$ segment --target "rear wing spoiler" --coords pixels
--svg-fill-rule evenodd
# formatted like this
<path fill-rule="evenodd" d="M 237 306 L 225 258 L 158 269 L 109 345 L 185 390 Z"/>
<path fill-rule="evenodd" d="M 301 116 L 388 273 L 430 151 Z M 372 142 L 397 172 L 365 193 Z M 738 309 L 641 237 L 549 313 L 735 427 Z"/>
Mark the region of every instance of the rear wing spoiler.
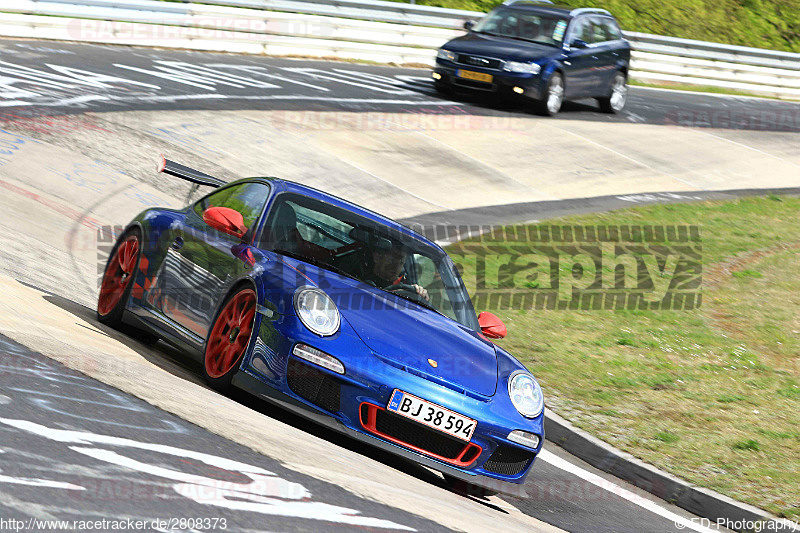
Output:
<path fill-rule="evenodd" d="M 198 185 L 210 186 L 216 188 L 226 184 L 226 182 L 212 176 L 183 165 L 177 163 L 167 159 L 162 155 L 158 168 L 158 172 L 175 176 Z"/>

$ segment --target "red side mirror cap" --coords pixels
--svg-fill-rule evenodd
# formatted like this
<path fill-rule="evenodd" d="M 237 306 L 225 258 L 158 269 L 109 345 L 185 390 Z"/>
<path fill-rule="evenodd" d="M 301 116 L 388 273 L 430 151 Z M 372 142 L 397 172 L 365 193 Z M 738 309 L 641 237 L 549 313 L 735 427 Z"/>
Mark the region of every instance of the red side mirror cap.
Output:
<path fill-rule="evenodd" d="M 507 334 L 507 329 L 503 322 L 495 315 L 489 312 L 483 312 L 478 315 L 479 325 L 484 336 L 488 338 L 504 338 Z"/>
<path fill-rule="evenodd" d="M 240 238 L 247 232 L 247 228 L 245 227 L 242 214 L 233 209 L 225 207 L 210 207 L 204 211 L 203 216 L 204 222 L 213 228 L 219 231 L 235 237 Z"/>

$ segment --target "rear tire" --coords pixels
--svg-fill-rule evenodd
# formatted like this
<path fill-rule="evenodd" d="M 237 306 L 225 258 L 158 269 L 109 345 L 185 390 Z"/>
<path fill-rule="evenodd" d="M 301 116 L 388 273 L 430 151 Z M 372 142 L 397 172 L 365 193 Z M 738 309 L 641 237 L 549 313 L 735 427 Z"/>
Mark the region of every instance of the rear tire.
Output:
<path fill-rule="evenodd" d="M 597 99 L 600 108 L 603 112 L 613 114 L 621 112 L 624 108 L 626 103 L 628 90 L 627 79 L 623 72 L 618 71 L 613 78 L 609 96 Z"/>
<path fill-rule="evenodd" d="M 545 116 L 555 116 L 560 110 L 563 103 L 564 91 L 564 83 L 563 76 L 558 72 L 554 72 L 551 76 L 545 89 L 542 99 L 536 102 L 536 110 L 538 114 Z"/>
<path fill-rule="evenodd" d="M 97 310 L 97 321 L 118 330 L 123 327 L 122 317 L 134 283 L 134 279 L 138 270 L 141 253 L 141 231 L 137 228 L 132 228 L 121 235 L 111 252 L 105 268 L 98 299 Z"/>
<path fill-rule="evenodd" d="M 213 388 L 219 391 L 225 391 L 229 389 L 233 378 L 250 343 L 254 327 L 257 297 L 255 291 L 250 286 L 245 286 L 227 296 L 216 317 L 210 330 L 205 344 L 203 362 L 203 373 L 208 384 Z"/>
<path fill-rule="evenodd" d="M 131 228 L 120 237 L 112 250 L 106 265 L 99 295 L 98 294 L 97 318 L 99 322 L 122 332 L 145 344 L 154 344 L 159 341 L 159 337 L 151 333 L 137 329 L 122 322 L 122 318 L 133 287 L 135 278 L 138 273 L 141 256 L 141 231 L 137 228 Z"/>

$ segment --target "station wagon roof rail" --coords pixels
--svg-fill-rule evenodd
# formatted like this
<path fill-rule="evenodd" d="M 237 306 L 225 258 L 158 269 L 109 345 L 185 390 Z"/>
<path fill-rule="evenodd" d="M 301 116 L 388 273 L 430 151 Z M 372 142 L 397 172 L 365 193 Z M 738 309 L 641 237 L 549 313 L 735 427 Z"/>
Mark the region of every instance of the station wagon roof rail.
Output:
<path fill-rule="evenodd" d="M 570 16 L 574 17 L 581 14 L 589 13 L 602 14 L 606 15 L 611 16 L 610 12 L 604 9 L 596 8 L 578 8 L 570 11 Z"/>
<path fill-rule="evenodd" d="M 526 5 L 547 4 L 553 4 L 553 2 L 549 0 L 507 0 L 501 4 L 506 6 L 513 5 Z"/>

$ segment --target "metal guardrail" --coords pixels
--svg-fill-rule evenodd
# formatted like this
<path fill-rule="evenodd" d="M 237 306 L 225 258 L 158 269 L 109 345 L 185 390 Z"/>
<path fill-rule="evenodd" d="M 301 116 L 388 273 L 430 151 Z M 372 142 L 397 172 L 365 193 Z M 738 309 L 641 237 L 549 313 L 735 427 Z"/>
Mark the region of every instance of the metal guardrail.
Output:
<path fill-rule="evenodd" d="M 637 45 L 636 50 L 676 56 L 722 61 L 787 69 L 800 71 L 800 53 L 796 53 L 731 45 L 632 32 L 623 32 L 626 38 Z"/>
<path fill-rule="evenodd" d="M 21 37 L 277 55 L 329 56 L 396 63 L 433 64 L 436 49 L 449 39 L 461 34 L 464 21 L 481 18 L 483 13 L 376 0 L 197 0 L 185 3 L 149 0 L 1 0 L 0 36 Z M 673 82 L 729 88 L 782 97 L 800 98 L 800 54 L 630 32 L 623 32 L 634 48 L 631 76 L 645 81 Z"/>
<path fill-rule="evenodd" d="M 341 17 L 380 22 L 390 22 L 421 26 L 430 26 L 444 28 L 461 29 L 465 20 L 476 20 L 483 17 L 486 13 L 378 0 L 217 0 L 198 0 L 199 3 L 244 7 L 252 7 L 257 4 L 259 9 Z"/>

